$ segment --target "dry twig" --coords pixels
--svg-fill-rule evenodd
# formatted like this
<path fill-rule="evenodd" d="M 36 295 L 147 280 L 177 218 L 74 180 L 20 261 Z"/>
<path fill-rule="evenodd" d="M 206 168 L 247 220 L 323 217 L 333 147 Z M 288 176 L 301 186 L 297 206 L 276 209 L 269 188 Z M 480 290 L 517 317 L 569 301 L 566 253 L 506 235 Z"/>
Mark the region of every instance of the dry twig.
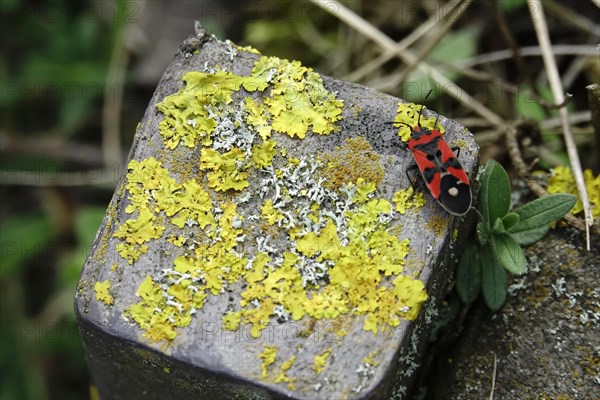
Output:
<path fill-rule="evenodd" d="M 417 64 L 418 58 L 413 52 L 407 49 L 399 53 L 396 42 L 383 33 L 374 26 L 335 0 L 310 0 L 315 4 L 324 9 L 348 25 L 372 40 L 386 51 L 393 52 L 404 62 L 410 65 Z M 425 62 L 420 62 L 416 68 L 422 72 L 438 84 L 443 91 L 466 107 L 472 110 L 495 125 L 500 126 L 504 125 L 503 119 L 469 94 L 437 70 Z"/>
<path fill-rule="evenodd" d="M 554 98 L 557 103 L 562 103 L 564 100 L 564 93 L 557 66 L 553 56 L 550 42 L 548 29 L 543 10 L 543 6 L 541 0 L 528 0 L 528 4 L 532 18 L 533 23 L 540 46 L 550 85 Z M 586 247 L 589 252 L 590 249 L 590 241 L 589 228 L 594 222 L 591 213 L 591 208 L 580 162 L 575 143 L 571 133 L 567 109 L 563 107 L 559 109 L 559 115 L 561 119 L 566 147 L 575 181 L 583 206 L 585 219 L 586 235 Z"/>
<path fill-rule="evenodd" d="M 523 180 L 528 187 L 536 196 L 541 197 L 546 195 L 549 193 L 540 184 L 530 177 L 529 172 L 529 168 L 523 159 L 521 153 L 516 136 L 517 129 L 519 122 L 509 127 L 506 132 L 506 141 L 508 153 L 519 177 Z M 578 229 L 585 231 L 587 224 L 582 220 L 569 213 L 564 218 L 566 222 Z M 600 226 L 594 225 L 591 229 L 594 234 L 600 236 Z"/>

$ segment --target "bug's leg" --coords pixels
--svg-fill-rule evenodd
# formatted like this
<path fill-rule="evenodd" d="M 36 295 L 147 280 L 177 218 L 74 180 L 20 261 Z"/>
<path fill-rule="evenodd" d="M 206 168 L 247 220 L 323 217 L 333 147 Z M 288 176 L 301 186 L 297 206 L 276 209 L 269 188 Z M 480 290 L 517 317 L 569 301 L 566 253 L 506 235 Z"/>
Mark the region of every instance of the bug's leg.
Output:
<path fill-rule="evenodd" d="M 417 189 L 414 177 L 415 175 L 413 171 L 418 170 L 418 166 L 416 164 L 412 164 L 414 165 L 409 166 L 405 171 L 407 178 L 409 181 L 413 190 L 413 194 L 410 195 L 412 196 L 415 192 L 416 194 Z M 411 173 L 408 172 L 410 171 Z M 411 175 L 412 172 L 412 177 Z"/>
<path fill-rule="evenodd" d="M 460 147 L 458 146 L 454 146 L 450 148 L 452 149 L 451 150 L 455 153 L 457 158 L 459 157 L 460 153 Z"/>

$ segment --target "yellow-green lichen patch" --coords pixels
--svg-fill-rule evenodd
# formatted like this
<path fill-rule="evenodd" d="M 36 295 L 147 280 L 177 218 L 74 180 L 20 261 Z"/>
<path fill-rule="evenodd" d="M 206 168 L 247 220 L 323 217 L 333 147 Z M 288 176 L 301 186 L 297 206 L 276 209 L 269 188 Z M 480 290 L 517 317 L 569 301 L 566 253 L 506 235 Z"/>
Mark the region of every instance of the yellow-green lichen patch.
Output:
<path fill-rule="evenodd" d="M 255 54 L 259 55 L 261 54 L 260 51 L 253 47 L 249 45 L 245 46 L 242 46 L 236 45 L 237 50 L 240 51 L 244 51 Z"/>
<path fill-rule="evenodd" d="M 215 114 L 218 109 L 232 102 L 232 95 L 243 87 L 249 91 L 262 91 L 269 85 L 264 77 L 243 77 L 221 70 L 211 72 L 204 72 L 194 71 L 186 73 L 183 80 L 187 85 L 177 93 L 166 97 L 156 108 L 165 115 L 159 127 L 167 148 L 173 149 L 181 143 L 190 148 L 200 144 L 206 147 L 212 143 L 211 133 L 215 130 L 218 124 Z"/>
<path fill-rule="evenodd" d="M 410 188 L 400 190 L 394 193 L 392 200 L 395 204 L 395 210 L 401 214 L 404 215 L 407 209 L 413 209 L 417 210 L 426 204 L 425 195 L 421 192 L 417 192 L 415 193 L 413 187 L 408 187 Z"/>
<path fill-rule="evenodd" d="M 378 188 L 385 174 L 379 157 L 364 137 L 349 139 L 331 154 L 326 154 L 317 161 L 312 157 L 287 158 L 286 148 L 278 148 L 274 130 L 303 138 L 310 128 L 316 134 L 328 134 L 334 131 L 343 103 L 326 90 L 320 76 L 298 63 L 264 57 L 255 63 L 251 76 L 243 77 L 215 69 L 188 73 L 184 78 L 186 85 L 176 94 L 167 97 L 158 107 L 165 116 L 160 128 L 165 147 L 171 149 L 199 146 L 200 158 L 193 168 L 179 169 L 179 180 L 154 158 L 131 162 L 127 176 L 128 205 L 125 210 L 131 216 L 117 228 L 114 236 L 123 240 L 118 246 L 119 253 L 132 264 L 148 249 L 147 242 L 161 238 L 173 251 L 173 257 L 142 282 L 136 291 L 140 301 L 127 307 L 126 317 L 136 322 L 150 341 L 171 341 L 204 305 L 208 296 L 221 296 L 232 283 L 241 283 L 239 302 L 222 317 L 224 329 L 235 330 L 249 323 L 252 336 L 257 337 L 273 321 L 363 316 L 365 329 L 374 332 L 399 324 L 402 319 L 414 319 L 427 296 L 422 282 L 406 274 L 405 267 L 410 241 L 400 238 L 398 207 L 379 194 Z M 276 348 L 266 348 L 261 356 L 263 377 L 276 357 Z M 286 372 L 294 363 L 289 359 L 274 380 L 294 385 Z M 236 95 L 242 90 L 255 93 L 256 99 Z M 199 168 L 201 177 L 193 176 Z M 252 208 L 243 203 L 253 201 Z"/>
<path fill-rule="evenodd" d="M 259 358 L 263 360 L 261 366 L 261 377 L 265 379 L 268 375 L 268 370 L 269 366 L 275 362 L 277 355 L 277 348 L 274 346 L 265 346 L 264 351 L 259 354 Z"/>
<path fill-rule="evenodd" d="M 422 282 L 411 277 L 406 281 L 394 279 L 402 276 L 409 245 L 408 239 L 402 240 L 390 233 L 390 224 L 397 216 L 388 200 L 375 197 L 376 185 L 361 178 L 335 191 L 326 188 L 319 173 L 320 164 L 304 159 L 289 159 L 287 167 L 266 170 L 271 174 L 265 177 L 260 186 L 266 199 L 261 208 L 261 214 L 267 224 L 278 224 L 286 241 L 279 237 L 277 249 L 271 245 L 271 238 L 268 234 L 258 240 L 258 254 L 243 272 L 244 279 L 249 283 L 242 295 L 239 324 L 252 324 L 251 334 L 256 338 L 274 317 L 280 321 L 310 317 L 317 319 L 332 318 L 347 314 L 366 315 L 365 329 L 375 331 L 399 324 L 402 318 L 414 319 L 427 295 Z M 405 288 L 409 294 L 401 293 Z"/>
<path fill-rule="evenodd" d="M 296 378 L 288 377 L 287 372 L 294 364 L 296 360 L 296 356 L 292 356 L 291 358 L 286 361 L 282 363 L 279 374 L 274 379 L 275 383 L 285 382 L 288 383 L 288 388 L 291 390 L 295 390 L 295 384 Z"/>
<path fill-rule="evenodd" d="M 214 69 L 203 72 L 196 71 L 188 72 L 183 78 L 186 86 L 177 93 L 166 97 L 156 108 L 165 115 L 159 126 L 166 148 L 175 149 L 180 143 L 190 148 L 199 145 L 206 147 L 213 145 L 214 150 L 214 133 L 223 128 L 227 130 L 240 128 L 240 124 L 247 125 L 265 141 L 273 130 L 304 138 L 309 128 L 316 134 L 329 134 L 335 130 L 335 122 L 341 119 L 343 101 L 339 100 L 325 88 L 320 75 L 296 61 L 292 62 L 273 57 L 263 57 L 255 63 L 250 76 L 239 76 L 223 70 Z M 262 102 L 247 97 L 243 102 L 234 103 L 233 95 L 242 88 L 249 92 L 263 92 L 269 85 L 271 89 Z M 232 114 L 232 107 L 238 111 L 237 119 L 223 118 L 224 113 Z"/>
<path fill-rule="evenodd" d="M 224 191 L 231 189 L 236 190 L 241 190 L 247 187 L 249 184 L 247 180 L 248 175 L 241 166 L 246 166 L 244 153 L 241 149 L 235 148 L 223 154 L 210 148 L 203 148 L 201 156 L 200 169 L 209 171 L 207 174 L 209 186 L 215 190 Z"/>
<path fill-rule="evenodd" d="M 152 157 L 139 162 L 133 159 L 128 166 L 127 182 L 125 186 L 129 194 L 128 198 L 130 202 L 125 209 L 126 213 L 137 215 L 127 220 L 117 228 L 113 236 L 125 240 L 117 245 L 117 252 L 131 264 L 148 250 L 147 242 L 161 237 L 166 228 L 160 222 L 161 214 L 168 217 L 173 217 L 170 221 L 181 229 L 186 223 L 199 225 L 201 229 L 214 224 L 214 218 L 211 212 L 213 205 L 207 192 L 196 182 L 192 180 L 179 184 L 170 176 L 168 170 L 161 165 L 157 160 Z"/>
<path fill-rule="evenodd" d="M 577 188 L 571 169 L 564 166 L 559 166 L 551 170 L 552 175 L 548 178 L 548 193 L 570 193 L 579 196 Z M 594 218 L 600 217 L 600 174 L 594 177 L 593 172 L 589 169 L 584 171 L 584 179 L 591 207 L 591 213 Z M 583 214 L 583 205 L 579 197 L 571 212 L 573 214 Z"/>
<path fill-rule="evenodd" d="M 399 128 L 398 134 L 404 142 L 409 141 L 411 130 L 409 127 L 415 127 L 419 126 L 419 114 L 423 106 L 412 103 L 404 103 L 400 102 L 398 105 L 397 114 L 394 120 L 394 126 Z M 427 118 L 421 114 L 420 121 L 420 126 L 423 128 L 432 129 L 436 129 L 443 133 L 445 132 L 445 128 L 439 123 L 436 124 L 436 118 Z M 408 123 L 408 126 L 404 125 Z"/>
<path fill-rule="evenodd" d="M 447 217 L 443 215 L 434 215 L 428 220 L 427 225 L 428 229 L 432 230 L 437 236 L 441 236 L 448 229 L 449 221 Z"/>
<path fill-rule="evenodd" d="M 333 350 L 331 347 L 327 349 L 322 353 L 317 355 L 315 355 L 313 368 L 317 374 L 321 374 L 322 372 L 325 368 L 327 361 Z"/>
<path fill-rule="evenodd" d="M 103 282 L 96 282 L 94 286 L 96 300 L 101 301 L 106 305 L 110 305 L 114 304 L 114 297 L 108 292 L 111 286 L 110 281 L 106 280 Z"/>
<path fill-rule="evenodd" d="M 263 77 L 273 85 L 270 94 L 264 101 L 272 118 L 272 128 L 277 131 L 289 134 L 292 137 L 304 138 L 310 126 L 316 134 L 329 134 L 335 130 L 335 122 L 341 119 L 343 101 L 339 100 L 324 87 L 322 79 L 319 74 L 295 61 L 291 62 L 273 57 L 263 57 L 256 62 L 251 75 L 257 77 Z"/>
<path fill-rule="evenodd" d="M 180 305 L 164 295 L 164 291 L 159 283 L 155 283 L 151 277 L 147 276 L 137 290 L 135 294 L 143 300 L 132 305 L 126 310 L 125 315 L 132 318 L 144 331 L 144 336 L 151 341 L 156 342 L 163 340 L 171 340 L 175 338 L 176 334 L 175 327 L 188 326 L 191 315 L 186 315 L 179 313 Z M 170 291 L 174 293 L 180 292 L 180 287 L 175 287 Z M 199 299 L 198 303 L 203 302 L 203 299 Z"/>
<path fill-rule="evenodd" d="M 379 351 L 377 350 L 370 352 L 368 356 L 363 359 L 363 362 L 375 367 L 379 365 L 379 361 L 376 361 L 375 358 L 378 355 Z"/>
<path fill-rule="evenodd" d="M 323 163 L 322 174 L 326 178 L 325 185 L 327 188 L 335 190 L 350 182 L 356 182 L 360 178 L 377 185 L 382 181 L 385 173 L 380 161 L 381 156 L 375 152 L 364 136 L 359 136 L 354 138 L 346 139 L 342 145 L 337 147 L 332 153 L 324 153 L 319 155 L 319 160 Z"/>
<path fill-rule="evenodd" d="M 147 209 L 141 209 L 137 218 L 133 219 L 129 219 L 114 232 L 114 237 L 124 239 L 124 242 L 117 245 L 117 250 L 122 257 L 126 258 L 130 265 L 140 257 L 148 251 L 148 247 L 146 243 L 153 239 L 157 239 L 161 237 L 165 228 L 156 221 L 156 217 Z"/>

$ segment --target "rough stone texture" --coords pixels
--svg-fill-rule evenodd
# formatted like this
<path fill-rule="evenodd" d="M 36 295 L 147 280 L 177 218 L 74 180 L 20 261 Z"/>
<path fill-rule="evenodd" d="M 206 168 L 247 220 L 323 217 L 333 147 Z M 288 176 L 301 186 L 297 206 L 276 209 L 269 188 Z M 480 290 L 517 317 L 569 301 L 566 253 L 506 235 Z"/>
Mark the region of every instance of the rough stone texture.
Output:
<path fill-rule="evenodd" d="M 240 286 L 232 285 L 218 296 L 209 295 L 203 308 L 196 313 L 187 327 L 177 329 L 178 336 L 171 342 L 150 343 L 138 326 L 123 315 L 130 305 L 140 301 L 136 291 L 146 276 L 156 274 L 173 263 L 174 255 L 181 251 L 163 238 L 149 243 L 149 251 L 131 265 L 117 253 L 116 246 L 123 241 L 113 237 L 114 230 L 130 216 L 124 211 L 128 203 L 124 177 L 116 191 L 81 275 L 75 302 L 75 306 L 92 376 L 102 398 L 166 398 L 177 399 L 200 398 L 401 398 L 410 386 L 440 298 L 445 294 L 452 264 L 460 254 L 461 241 L 467 230 L 467 219 L 451 217 L 427 194 L 427 204 L 416 212 L 408 212 L 402 216 L 402 236 L 411 240 L 407 263 L 425 284 L 429 297 L 416 321 L 403 320 L 398 327 L 390 327 L 375 334 L 363 330 L 364 316 L 342 315 L 333 320 L 305 318 L 280 324 L 274 318 L 259 338 L 252 338 L 247 331 L 233 332 L 222 329 L 221 317 L 239 302 Z M 393 120 L 400 100 L 364 87 L 323 77 L 325 87 L 345 103 L 339 132 L 326 136 L 308 134 L 302 141 L 274 132 L 273 137 L 294 156 L 312 157 L 319 151 L 331 151 L 348 138 L 363 135 L 381 158 L 386 175 L 377 190 L 380 195 L 390 200 L 395 191 L 410 186 L 403 171 L 413 162 L 410 154 L 399 148 L 395 129 L 384 123 Z M 156 110 L 157 103 L 182 88 L 182 76 L 187 72 L 217 65 L 239 75 L 248 75 L 258 56 L 244 51 L 230 58 L 231 46 L 208 36 L 199 35 L 184 42 L 174 61 L 164 74 L 140 124 L 129 156 L 130 160 L 142 160 L 152 155 L 168 168 L 176 162 L 189 162 L 198 175 L 199 150 L 180 147 L 172 151 L 165 149 L 157 126 L 164 116 Z M 478 150 L 470 132 L 441 115 L 438 122 L 446 128 L 445 138 L 452 144 L 461 143 L 461 161 L 472 178 L 477 167 Z M 285 374 L 295 379 L 293 390 L 285 383 L 261 377 L 261 361 L 258 356 L 267 345 L 278 347 L 277 360 L 273 366 L 275 373 L 284 361 L 295 355 L 297 360 Z M 111 284 L 110 291 L 115 303 L 108 305 L 96 299 L 95 284 L 108 280 Z M 315 355 L 322 354 L 328 347 L 333 349 L 324 371 L 318 375 L 313 368 Z M 259 209 L 261 199 L 251 198 L 246 207 Z M 375 353 L 374 365 L 364 366 L 364 358 Z M 342 328 L 348 332 L 344 337 L 334 335 Z M 425 109 L 424 118 L 436 115 Z"/>
<path fill-rule="evenodd" d="M 594 245 L 591 252 L 585 252 L 585 238 L 581 232 L 570 229 L 557 229 L 551 231 L 543 240 L 527 248 L 528 272 L 522 277 L 514 278 L 507 304 L 497 313 L 492 315 L 482 307 L 477 307 L 469 318 L 463 332 L 450 353 L 441 360 L 436 372 L 427 383 L 432 399 L 475 400 L 489 398 L 492 386 L 493 366 L 493 353 L 498 358 L 494 398 L 506 400 L 539 399 L 598 399 L 600 386 L 600 248 L 597 237 L 592 238 Z"/>

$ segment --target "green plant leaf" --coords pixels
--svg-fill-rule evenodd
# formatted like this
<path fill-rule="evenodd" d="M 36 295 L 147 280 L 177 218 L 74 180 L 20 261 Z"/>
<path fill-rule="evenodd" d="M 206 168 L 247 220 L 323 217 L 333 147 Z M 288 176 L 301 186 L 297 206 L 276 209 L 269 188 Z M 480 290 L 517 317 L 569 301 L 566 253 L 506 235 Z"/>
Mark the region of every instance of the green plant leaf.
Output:
<path fill-rule="evenodd" d="M 514 240 L 522 246 L 530 245 L 536 242 L 545 236 L 549 230 L 549 226 L 547 225 L 528 230 L 518 232 L 514 232 L 510 233 Z"/>
<path fill-rule="evenodd" d="M 499 233 L 497 234 L 503 233 L 505 232 L 505 228 L 503 224 L 503 219 L 501 218 L 497 218 L 494 223 L 492 229 L 492 233 Z"/>
<path fill-rule="evenodd" d="M 488 226 L 485 222 L 482 221 L 477 224 L 476 231 L 477 238 L 480 244 L 483 246 L 488 242 L 490 234 L 490 230 Z"/>
<path fill-rule="evenodd" d="M 577 199 L 576 195 L 559 193 L 557 194 L 550 194 L 525 204 L 513 211 L 520 216 L 519 222 L 508 231 L 511 233 L 526 231 L 545 226 L 550 223 L 561 218 L 572 209 Z"/>
<path fill-rule="evenodd" d="M 509 230 L 513 227 L 520 221 L 520 217 L 517 213 L 511 212 L 507 214 L 502 218 L 502 220 L 503 226 L 505 230 Z"/>
<path fill-rule="evenodd" d="M 518 8 L 522 7 L 526 4 L 526 0 L 501 0 L 497 3 L 502 11 L 509 12 Z"/>
<path fill-rule="evenodd" d="M 482 292 L 486 305 L 493 311 L 497 311 L 505 302 L 507 290 L 507 278 L 505 270 L 493 254 L 489 247 L 481 252 L 480 255 L 482 274 Z"/>
<path fill-rule="evenodd" d="M 476 299 L 481 290 L 481 266 L 479 254 L 479 248 L 475 243 L 470 243 L 466 247 L 457 267 L 456 284 L 458 295 L 464 303 L 470 303 Z"/>
<path fill-rule="evenodd" d="M 41 253 L 52 238 L 54 234 L 51 221 L 45 214 L 32 213 L 24 215 L 12 217 L 4 221 L 0 229 L 1 246 L 2 250 L 0 266 L 0 277 L 4 277 L 9 274 L 15 271 L 31 258 Z"/>
<path fill-rule="evenodd" d="M 106 207 L 87 206 L 89 207 L 83 207 L 77 210 L 75 217 L 75 232 L 79 246 L 86 248 L 90 247 L 94 239 L 102 221 L 106 213 Z"/>
<path fill-rule="evenodd" d="M 510 186 L 508 176 L 502 166 L 493 160 L 487 162 L 481 178 L 481 185 L 479 195 L 479 204 L 480 210 L 485 220 L 489 224 L 495 222 L 497 218 L 503 218 L 507 213 L 510 206 Z"/>
<path fill-rule="evenodd" d="M 492 234 L 490 243 L 496 257 L 501 264 L 503 266 L 509 271 L 514 274 L 521 274 L 525 272 L 527 262 L 523 252 L 519 244 L 507 233 L 500 234 Z"/>

